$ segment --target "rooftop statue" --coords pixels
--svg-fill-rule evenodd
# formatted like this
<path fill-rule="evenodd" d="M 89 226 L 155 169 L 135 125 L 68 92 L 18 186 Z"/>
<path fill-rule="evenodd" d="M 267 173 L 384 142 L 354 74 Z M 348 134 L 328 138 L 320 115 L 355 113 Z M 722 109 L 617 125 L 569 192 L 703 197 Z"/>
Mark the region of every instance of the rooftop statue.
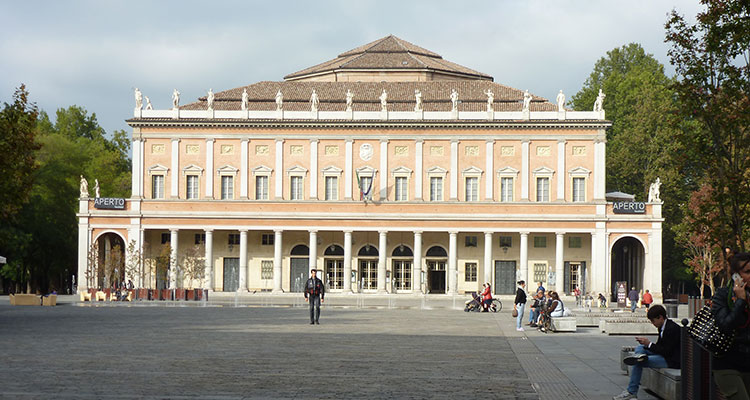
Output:
<path fill-rule="evenodd" d="M 146 101 L 146 105 L 145 109 L 148 110 L 152 110 L 153 108 L 153 107 L 150 100 L 148 96 L 144 96 Z"/>
<path fill-rule="evenodd" d="M 80 198 L 88 198 L 89 196 L 88 187 L 88 183 L 86 179 L 81 174 L 80 179 Z"/>
<path fill-rule="evenodd" d="M 661 182 L 659 177 L 657 177 L 654 183 L 651 184 L 649 190 L 648 198 L 648 202 L 661 202 L 660 195 L 660 190 Z"/>
<path fill-rule="evenodd" d="M 277 105 L 277 111 L 278 111 L 282 110 L 283 106 L 283 95 L 281 91 L 279 89 L 275 97 L 276 107 Z"/>
<path fill-rule="evenodd" d="M 530 109 L 530 102 L 531 104 L 532 97 L 529 93 L 527 89 L 524 93 L 523 102 L 523 111 L 529 111 Z"/>
<path fill-rule="evenodd" d="M 174 89 L 173 92 L 172 97 L 173 109 L 177 109 L 179 108 L 180 92 L 176 89 Z"/>
<path fill-rule="evenodd" d="M 490 90 L 492 89 L 488 89 L 486 90 L 488 91 L 484 92 L 487 96 L 487 111 L 489 112 L 493 110 L 494 98 L 494 93 Z"/>
<path fill-rule="evenodd" d="M 598 112 L 604 111 L 603 110 L 603 104 L 604 98 L 607 96 L 603 93 L 602 89 L 599 89 L 599 92 L 597 97 L 595 101 L 593 111 Z"/>
<path fill-rule="evenodd" d="M 381 111 L 385 112 L 386 110 L 387 112 L 387 100 L 388 96 L 386 91 L 384 88 L 379 98 L 381 106 Z"/>
<path fill-rule="evenodd" d="M 248 109 L 248 101 L 249 103 L 248 95 L 246 87 L 244 90 L 243 88 L 242 98 L 241 109 L 244 111 Z"/>
<path fill-rule="evenodd" d="M 556 98 L 558 108 L 558 112 L 562 112 L 565 111 L 564 104 L 565 106 L 565 96 L 561 88 Z"/>
<path fill-rule="evenodd" d="M 312 92 L 310 100 L 311 106 L 311 111 L 313 111 L 314 112 L 318 110 L 319 102 L 319 98 L 314 88 Z"/>
<path fill-rule="evenodd" d="M 98 179 L 95 179 L 95 184 L 94 188 L 95 194 L 95 198 L 99 198 L 100 196 L 100 189 Z"/>
<path fill-rule="evenodd" d="M 346 109 L 347 111 L 351 111 L 352 110 L 353 98 L 353 93 L 348 89 L 347 88 L 346 97 Z"/>
<path fill-rule="evenodd" d="M 458 103 L 458 92 L 454 89 L 452 89 L 450 97 L 452 105 L 452 111 L 457 111 Z"/>
<path fill-rule="evenodd" d="M 417 89 L 415 89 L 415 96 L 416 102 L 415 107 L 415 111 L 421 111 L 423 110 L 422 101 L 422 92 Z"/>
<path fill-rule="evenodd" d="M 135 94 L 134 92 L 135 100 L 135 108 L 139 110 L 142 108 L 142 95 L 141 91 L 137 88 L 135 88 Z"/>
<path fill-rule="evenodd" d="M 214 93 L 213 94 L 211 87 L 208 91 L 207 96 L 207 101 L 208 109 L 211 110 L 213 109 L 214 101 L 215 98 Z"/>

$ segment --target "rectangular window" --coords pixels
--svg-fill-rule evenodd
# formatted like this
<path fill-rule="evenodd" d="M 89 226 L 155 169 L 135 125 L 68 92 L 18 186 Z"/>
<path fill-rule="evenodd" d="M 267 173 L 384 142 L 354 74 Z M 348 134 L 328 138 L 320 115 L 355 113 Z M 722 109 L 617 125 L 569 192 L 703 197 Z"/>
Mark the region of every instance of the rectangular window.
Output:
<path fill-rule="evenodd" d="M 501 248 L 504 247 L 512 247 L 512 236 L 500 236 L 499 240 L 499 244 Z"/>
<path fill-rule="evenodd" d="M 240 243 L 240 235 L 238 234 L 229 234 L 228 237 L 228 244 L 231 245 L 239 245 Z"/>
<path fill-rule="evenodd" d="M 262 234 L 261 237 L 261 245 L 274 245 L 274 234 Z"/>
<path fill-rule="evenodd" d="M 466 236 L 465 239 L 465 247 L 477 247 L 477 236 Z"/>
<path fill-rule="evenodd" d="M 291 200 L 303 200 L 303 176 L 291 176 L 290 195 Z"/>
<path fill-rule="evenodd" d="M 186 178 L 186 195 L 187 199 L 197 199 L 199 191 L 198 182 L 198 175 L 188 175 Z"/>
<path fill-rule="evenodd" d="M 534 272 L 533 270 L 534 276 L 534 281 L 537 282 L 545 282 L 547 281 L 546 276 L 547 278 L 547 267 L 546 263 L 534 263 Z"/>
<path fill-rule="evenodd" d="M 165 179 L 164 175 L 152 175 L 152 199 L 164 199 L 164 180 Z"/>
<path fill-rule="evenodd" d="M 221 176 L 221 199 L 224 200 L 233 199 L 234 190 L 233 183 L 233 176 Z"/>
<path fill-rule="evenodd" d="M 161 236 L 161 244 L 165 244 L 170 243 L 171 239 L 171 237 L 170 233 L 162 233 Z"/>
<path fill-rule="evenodd" d="M 545 236 L 535 236 L 534 239 L 534 247 L 537 248 L 546 248 L 547 246 L 547 241 Z"/>
<path fill-rule="evenodd" d="M 407 201 L 408 188 L 407 187 L 407 177 L 395 177 L 395 201 Z"/>
<path fill-rule="evenodd" d="M 537 192 L 536 201 L 541 202 L 549 202 L 549 177 L 541 177 L 537 179 Z"/>
<path fill-rule="evenodd" d="M 430 177 L 430 201 L 443 201 L 443 177 Z"/>
<path fill-rule="evenodd" d="M 412 284 L 411 280 L 412 270 L 412 262 L 404 260 L 393 260 L 393 266 L 395 285 L 396 290 L 411 290 Z"/>
<path fill-rule="evenodd" d="M 360 176 L 360 193 L 362 199 L 372 200 L 373 196 L 372 195 L 373 190 L 372 189 L 373 182 L 371 177 Z"/>
<path fill-rule="evenodd" d="M 581 177 L 573 177 L 573 197 L 572 202 L 585 202 L 585 178 Z"/>
<path fill-rule="evenodd" d="M 269 177 L 264 175 L 265 176 L 256 176 L 256 180 L 255 196 L 256 200 L 268 200 L 269 196 Z"/>
<path fill-rule="evenodd" d="M 325 200 L 338 200 L 338 177 L 332 176 L 326 176 L 325 179 Z"/>
<path fill-rule="evenodd" d="M 264 260 L 262 261 L 261 262 L 261 279 L 268 280 L 273 279 L 273 261 L 271 260 Z"/>
<path fill-rule="evenodd" d="M 501 180 L 501 197 L 500 202 L 511 202 L 514 200 L 513 195 L 513 187 L 514 179 L 510 177 L 502 177 Z"/>
<path fill-rule="evenodd" d="M 198 245 L 205 244 L 206 238 L 206 234 L 204 233 L 202 234 L 195 234 L 195 243 L 193 244 Z"/>
<path fill-rule="evenodd" d="M 477 280 L 477 263 L 466 263 L 465 266 L 465 281 L 468 282 L 476 282 Z"/>
<path fill-rule="evenodd" d="M 569 248 L 581 248 L 582 246 L 582 238 L 577 236 L 572 236 L 570 237 L 569 238 Z"/>
<path fill-rule="evenodd" d="M 478 177 L 468 177 L 465 179 L 465 183 L 466 201 L 469 202 L 478 201 Z"/>

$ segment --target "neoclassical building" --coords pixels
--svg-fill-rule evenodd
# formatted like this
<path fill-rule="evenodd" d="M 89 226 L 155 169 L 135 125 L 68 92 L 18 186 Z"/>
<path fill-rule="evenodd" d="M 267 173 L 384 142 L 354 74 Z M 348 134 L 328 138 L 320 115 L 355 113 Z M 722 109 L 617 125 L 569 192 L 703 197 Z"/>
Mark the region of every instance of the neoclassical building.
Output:
<path fill-rule="evenodd" d="M 277 82 L 265 81 L 214 93 L 183 106 L 175 96 L 173 110 L 142 109 L 139 100 L 130 124 L 133 142 L 132 197 L 124 199 L 81 198 L 79 218 L 79 289 L 97 282 L 84 276 L 101 275 L 90 254 L 94 243 L 101 249 L 118 242 L 130 256 L 138 250 L 144 257 L 143 266 L 119 272 L 142 287 L 204 286 L 216 291 L 299 292 L 310 268 L 320 268 L 331 292 L 459 294 L 480 289 L 483 282 L 492 282 L 495 294 L 514 294 L 516 280 L 542 281 L 546 287 L 568 293 L 577 285 L 590 292 L 611 293 L 616 280 L 661 295 L 661 201 L 642 203 L 608 201 L 605 192 L 606 120 L 600 103 L 594 112 L 576 112 L 547 100 L 495 82 L 491 76 L 448 61 L 437 54 L 391 35 L 343 53 L 331 60 L 291 74 Z M 206 263 L 205 281 L 189 283 L 184 264 L 195 257 Z M 171 254 L 166 264 L 156 261 Z"/>

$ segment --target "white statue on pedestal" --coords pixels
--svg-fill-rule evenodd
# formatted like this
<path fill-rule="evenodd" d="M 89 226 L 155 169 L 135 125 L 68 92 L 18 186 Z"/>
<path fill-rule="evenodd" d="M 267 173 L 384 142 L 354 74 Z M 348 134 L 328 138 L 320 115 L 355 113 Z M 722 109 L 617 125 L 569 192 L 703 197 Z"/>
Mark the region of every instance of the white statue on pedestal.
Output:
<path fill-rule="evenodd" d="M 558 94 L 556 98 L 558 108 L 558 112 L 564 112 L 565 110 L 564 106 L 565 104 L 565 96 L 562 89 L 561 89 Z"/>
<path fill-rule="evenodd" d="M 153 108 L 153 107 L 150 100 L 148 96 L 145 96 L 146 104 L 145 110 L 152 110 Z"/>
<path fill-rule="evenodd" d="M 599 92 L 597 97 L 595 101 L 593 111 L 598 112 L 604 111 L 603 110 L 603 104 L 604 98 L 607 96 L 603 93 L 602 89 L 599 89 Z"/>
<path fill-rule="evenodd" d="M 172 97 L 173 109 L 178 109 L 179 105 L 180 93 L 177 89 L 174 89 L 173 92 Z"/>
<path fill-rule="evenodd" d="M 353 93 L 348 89 L 347 88 L 346 97 L 346 111 L 352 111 L 353 97 Z"/>
<path fill-rule="evenodd" d="M 214 93 L 213 93 L 211 88 L 210 88 L 207 93 L 207 105 L 209 110 L 213 110 L 214 100 L 215 98 Z"/>
<path fill-rule="evenodd" d="M 135 109 L 140 110 L 142 107 L 142 95 L 141 91 L 137 88 L 135 88 L 135 94 L 134 92 L 135 100 Z"/>
<path fill-rule="evenodd" d="M 458 104 L 458 94 L 456 90 L 454 89 L 452 89 L 450 97 L 452 105 L 452 111 L 459 111 L 457 110 Z"/>
<path fill-rule="evenodd" d="M 247 88 L 243 89 L 241 105 L 241 109 L 244 111 L 248 110 L 249 96 L 247 92 Z"/>
<path fill-rule="evenodd" d="M 86 179 L 81 175 L 80 178 L 80 198 L 88 198 L 89 196 L 88 187 L 88 183 Z"/>
<path fill-rule="evenodd" d="M 522 110 L 526 112 L 530 111 L 530 105 L 532 98 L 527 89 L 524 93 L 523 100 L 523 108 Z"/>
<path fill-rule="evenodd" d="M 386 91 L 384 88 L 379 98 L 381 106 L 381 112 L 386 112 L 387 110 L 387 100 L 388 96 Z"/>
<path fill-rule="evenodd" d="M 275 100 L 277 108 L 277 111 L 281 111 L 283 108 L 283 95 L 281 91 L 279 89 L 275 97 Z"/>
<path fill-rule="evenodd" d="M 98 179 L 95 179 L 95 184 L 94 188 L 95 194 L 95 198 L 99 198 L 100 196 L 100 189 Z"/>
<path fill-rule="evenodd" d="M 648 202 L 661 202 L 660 195 L 660 190 L 661 182 L 659 177 L 657 177 L 656 181 L 650 185 L 648 197 Z"/>
<path fill-rule="evenodd" d="M 422 103 L 422 96 L 421 91 L 420 91 L 417 89 L 415 89 L 415 96 L 416 102 L 414 111 L 417 112 L 422 111 L 423 108 Z"/>
<path fill-rule="evenodd" d="M 312 92 L 310 100 L 311 106 L 311 111 L 313 112 L 317 112 L 318 110 L 319 102 L 319 98 L 314 88 Z"/>
<path fill-rule="evenodd" d="M 488 113 L 493 111 L 494 103 L 494 93 L 490 90 L 492 89 L 489 89 L 485 92 L 484 92 L 487 96 L 487 109 Z"/>

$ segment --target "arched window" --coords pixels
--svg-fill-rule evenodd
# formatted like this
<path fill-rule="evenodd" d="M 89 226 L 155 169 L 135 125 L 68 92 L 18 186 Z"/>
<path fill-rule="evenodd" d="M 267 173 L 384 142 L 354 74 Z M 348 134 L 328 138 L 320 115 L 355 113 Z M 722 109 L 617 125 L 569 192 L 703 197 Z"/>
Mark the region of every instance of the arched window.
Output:
<path fill-rule="evenodd" d="M 413 253 L 411 249 L 407 246 L 403 245 L 398 245 L 394 250 L 392 254 L 393 257 L 413 257 Z"/>
<path fill-rule="evenodd" d="M 358 256 L 363 257 L 377 257 L 379 254 L 378 250 L 375 246 L 366 245 L 359 249 Z"/>
<path fill-rule="evenodd" d="M 290 254 L 293 256 L 308 256 L 309 254 L 309 250 L 308 246 L 304 245 L 297 245 L 292 249 Z"/>
<path fill-rule="evenodd" d="M 334 244 L 328 246 L 325 251 L 324 254 L 326 256 L 342 256 L 344 255 L 344 251 L 342 247 Z"/>
<path fill-rule="evenodd" d="M 439 246 L 433 246 L 426 252 L 426 256 L 429 257 L 447 257 L 447 253 L 445 249 Z"/>

